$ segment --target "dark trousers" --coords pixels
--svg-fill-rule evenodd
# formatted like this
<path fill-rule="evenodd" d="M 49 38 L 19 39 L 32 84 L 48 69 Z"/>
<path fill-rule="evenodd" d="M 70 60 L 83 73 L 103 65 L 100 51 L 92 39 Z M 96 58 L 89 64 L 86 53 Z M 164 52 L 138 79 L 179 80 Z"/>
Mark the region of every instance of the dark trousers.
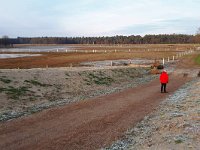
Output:
<path fill-rule="evenodd" d="M 161 92 L 166 92 L 166 83 L 161 83 Z"/>

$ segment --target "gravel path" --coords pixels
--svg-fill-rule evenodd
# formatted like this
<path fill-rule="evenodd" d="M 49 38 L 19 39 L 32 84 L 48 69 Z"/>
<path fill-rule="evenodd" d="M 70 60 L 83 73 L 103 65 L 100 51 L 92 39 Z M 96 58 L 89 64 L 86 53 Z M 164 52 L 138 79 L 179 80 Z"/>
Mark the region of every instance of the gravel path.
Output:
<path fill-rule="evenodd" d="M 148 149 L 152 150 L 159 149 L 165 150 L 170 149 L 176 150 L 183 149 L 193 149 L 197 150 L 200 146 L 200 106 L 200 93 L 199 95 L 200 87 L 200 78 L 195 78 L 194 80 L 187 83 L 178 90 L 168 98 L 160 104 L 160 106 L 151 114 L 147 116 L 139 123 L 133 128 L 128 130 L 125 135 L 123 139 L 120 140 L 113 143 L 109 148 L 104 148 L 110 150 L 135 149 L 133 150 L 142 149 Z"/>
<path fill-rule="evenodd" d="M 0 123 L 0 146 L 2 150 L 15 149 L 30 149 L 28 150 L 43 149 L 84 149 L 91 150 L 103 147 L 122 136 L 126 130 L 141 120 L 158 106 L 162 100 L 175 91 L 182 85 L 191 79 L 180 75 L 178 76 L 170 76 L 169 90 L 169 93 L 164 94 L 159 92 L 160 87 L 159 80 L 154 80 L 148 83 L 132 88 L 127 89 L 119 92 L 71 104 L 60 107 L 49 109 L 36 114 L 16 119 L 2 123 Z"/>

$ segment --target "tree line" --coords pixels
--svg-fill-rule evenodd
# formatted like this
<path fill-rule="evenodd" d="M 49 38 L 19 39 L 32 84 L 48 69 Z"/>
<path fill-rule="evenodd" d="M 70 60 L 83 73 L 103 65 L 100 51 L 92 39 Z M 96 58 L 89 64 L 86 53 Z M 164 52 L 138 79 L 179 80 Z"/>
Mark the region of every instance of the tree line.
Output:
<path fill-rule="evenodd" d="M 138 35 L 124 36 L 120 36 L 102 37 L 30 37 L 24 37 L 10 38 L 7 36 L 3 36 L 0 40 L 0 47 L 12 47 L 13 44 L 185 44 L 196 43 L 200 43 L 200 34 L 193 35 L 179 34 L 161 34 L 159 35 L 146 35 L 142 37 L 143 36 Z"/>

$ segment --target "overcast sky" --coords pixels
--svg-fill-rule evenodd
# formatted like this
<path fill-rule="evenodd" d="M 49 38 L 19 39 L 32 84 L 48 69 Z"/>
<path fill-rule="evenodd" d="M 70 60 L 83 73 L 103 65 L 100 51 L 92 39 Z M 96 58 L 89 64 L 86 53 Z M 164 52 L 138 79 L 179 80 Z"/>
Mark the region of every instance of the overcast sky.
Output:
<path fill-rule="evenodd" d="M 0 36 L 7 35 L 10 37 L 18 37 L 53 36 L 60 36 L 58 37 L 67 36 L 103 36 L 126 35 L 164 34 L 171 34 L 175 33 L 188 34 L 194 34 L 200 26 L 200 0 L 0 0 Z"/>

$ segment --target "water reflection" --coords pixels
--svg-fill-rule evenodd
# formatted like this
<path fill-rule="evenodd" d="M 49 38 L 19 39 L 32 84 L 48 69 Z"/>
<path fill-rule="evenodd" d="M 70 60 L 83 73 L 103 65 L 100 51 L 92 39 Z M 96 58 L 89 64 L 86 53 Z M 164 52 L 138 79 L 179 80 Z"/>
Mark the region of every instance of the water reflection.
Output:
<path fill-rule="evenodd" d="M 0 59 L 11 58 L 15 58 L 24 57 L 37 56 L 41 56 L 41 54 L 0 54 Z"/>

